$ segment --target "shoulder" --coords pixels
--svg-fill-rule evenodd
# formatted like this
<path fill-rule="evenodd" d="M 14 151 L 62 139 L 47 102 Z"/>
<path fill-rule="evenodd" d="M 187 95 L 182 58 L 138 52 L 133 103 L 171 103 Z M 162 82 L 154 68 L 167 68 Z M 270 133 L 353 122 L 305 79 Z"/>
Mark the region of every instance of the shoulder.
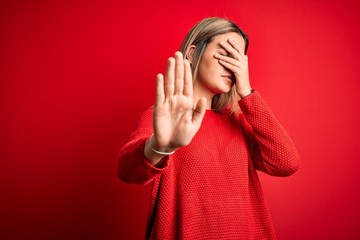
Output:
<path fill-rule="evenodd" d="M 151 106 L 146 109 L 146 110 L 142 112 L 137 123 L 136 128 L 136 129 L 145 128 L 152 128 L 152 118 L 154 106 Z"/>

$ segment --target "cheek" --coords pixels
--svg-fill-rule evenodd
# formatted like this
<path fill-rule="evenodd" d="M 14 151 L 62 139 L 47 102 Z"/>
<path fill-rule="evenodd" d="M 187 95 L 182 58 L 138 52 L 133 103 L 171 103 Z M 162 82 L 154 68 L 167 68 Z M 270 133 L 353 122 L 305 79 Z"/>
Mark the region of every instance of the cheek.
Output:
<path fill-rule="evenodd" d="M 209 81 L 210 81 L 212 76 L 213 76 L 215 72 L 214 63 L 213 63 L 210 61 L 202 61 L 200 65 L 199 66 L 199 76 L 201 76 L 202 80 Z"/>
<path fill-rule="evenodd" d="M 207 58 L 205 62 L 204 60 L 204 69 L 210 76 L 210 74 L 214 74 L 218 72 L 220 71 L 218 70 L 220 70 L 222 66 L 220 64 L 217 59 L 213 58 L 208 58 L 208 60 Z"/>
<path fill-rule="evenodd" d="M 216 58 L 212 56 L 216 53 L 215 52 L 212 54 L 204 54 L 199 64 L 198 71 L 198 78 L 202 80 L 203 81 L 208 82 L 208 83 L 213 81 L 219 76 L 222 71 L 222 67 Z"/>

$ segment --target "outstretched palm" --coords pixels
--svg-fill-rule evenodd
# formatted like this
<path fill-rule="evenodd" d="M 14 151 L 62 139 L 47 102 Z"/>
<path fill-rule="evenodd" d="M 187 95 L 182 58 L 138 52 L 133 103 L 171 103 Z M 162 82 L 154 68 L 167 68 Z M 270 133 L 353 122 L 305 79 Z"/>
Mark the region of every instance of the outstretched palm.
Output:
<path fill-rule="evenodd" d="M 153 114 L 153 123 L 154 133 L 153 144 L 158 150 L 167 152 L 172 151 L 182 146 L 188 145 L 200 127 L 205 111 L 206 99 L 200 99 L 194 108 L 193 90 L 191 69 L 188 60 L 183 60 L 183 55 L 179 52 L 175 52 L 175 58 L 169 58 L 166 71 L 165 80 L 162 74 L 157 74 L 156 93 L 156 101 Z"/>

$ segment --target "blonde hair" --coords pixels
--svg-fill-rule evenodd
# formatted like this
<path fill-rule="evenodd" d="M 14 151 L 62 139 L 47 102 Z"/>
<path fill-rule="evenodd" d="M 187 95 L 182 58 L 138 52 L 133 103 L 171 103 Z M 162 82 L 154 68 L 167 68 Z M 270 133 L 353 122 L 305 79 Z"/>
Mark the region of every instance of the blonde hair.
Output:
<path fill-rule="evenodd" d="M 196 78 L 199 63 L 206 48 L 207 44 L 211 42 L 215 36 L 230 32 L 235 32 L 240 34 L 244 38 L 245 42 L 245 48 L 244 52 L 246 55 L 247 51 L 249 42 L 246 33 L 242 30 L 236 24 L 229 20 L 224 18 L 214 17 L 210 17 L 202 20 L 192 27 L 192 28 L 187 34 L 181 45 L 180 50 L 185 57 L 191 45 L 195 45 L 195 48 L 191 56 L 192 65 L 191 65 L 193 77 L 193 82 Z M 220 112 L 224 110 L 229 107 L 231 112 L 236 111 L 236 104 L 232 104 L 236 101 L 235 87 L 234 85 L 229 92 L 215 95 L 212 101 L 211 108 L 215 111 Z"/>

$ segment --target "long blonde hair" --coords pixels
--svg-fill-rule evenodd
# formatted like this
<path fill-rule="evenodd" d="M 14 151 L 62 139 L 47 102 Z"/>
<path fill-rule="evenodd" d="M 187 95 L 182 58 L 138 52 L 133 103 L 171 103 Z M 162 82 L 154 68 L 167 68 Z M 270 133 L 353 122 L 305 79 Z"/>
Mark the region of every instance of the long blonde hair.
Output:
<path fill-rule="evenodd" d="M 192 64 L 191 65 L 193 77 L 193 82 L 196 78 L 199 63 L 205 50 L 208 43 L 210 43 L 215 36 L 230 32 L 235 32 L 240 34 L 244 38 L 245 42 L 245 53 L 246 55 L 249 43 L 246 33 L 242 30 L 236 24 L 229 20 L 224 18 L 214 17 L 210 17 L 202 20 L 192 27 L 192 28 L 187 34 L 181 45 L 180 50 L 185 57 L 191 45 L 196 45 L 191 57 Z M 232 104 L 236 101 L 235 87 L 234 85 L 228 93 L 219 94 L 215 95 L 212 101 L 211 108 L 216 111 L 220 112 L 229 107 L 232 112 L 236 111 L 236 104 Z"/>

